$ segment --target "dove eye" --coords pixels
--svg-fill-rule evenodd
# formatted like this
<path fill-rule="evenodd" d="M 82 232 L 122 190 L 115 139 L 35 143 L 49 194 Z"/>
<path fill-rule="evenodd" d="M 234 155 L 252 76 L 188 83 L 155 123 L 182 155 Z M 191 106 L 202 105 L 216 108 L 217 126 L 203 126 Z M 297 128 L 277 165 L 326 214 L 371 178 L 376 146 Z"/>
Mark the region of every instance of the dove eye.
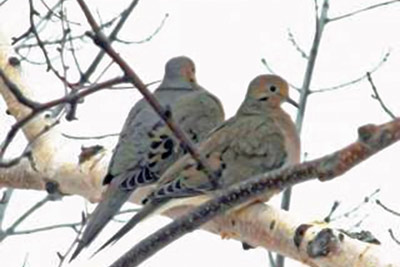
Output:
<path fill-rule="evenodd" d="M 273 85 L 272 84 L 269 88 L 270 91 L 272 92 L 276 92 L 277 91 L 277 87 Z"/>

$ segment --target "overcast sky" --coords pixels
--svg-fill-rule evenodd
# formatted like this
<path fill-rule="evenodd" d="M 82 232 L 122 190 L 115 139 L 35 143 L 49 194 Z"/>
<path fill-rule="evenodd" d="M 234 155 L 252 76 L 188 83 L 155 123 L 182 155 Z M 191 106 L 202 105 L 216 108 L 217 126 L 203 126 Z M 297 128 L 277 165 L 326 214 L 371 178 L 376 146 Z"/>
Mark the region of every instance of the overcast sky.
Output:
<path fill-rule="evenodd" d="M 115 45 L 146 83 L 162 78 L 165 61 L 177 55 L 187 55 L 195 60 L 198 82 L 221 99 L 228 117 L 233 115 L 243 98 L 250 80 L 259 74 L 268 72 L 261 62 L 264 57 L 272 68 L 291 83 L 300 87 L 304 76 L 306 63 L 288 39 L 288 29 L 293 33 L 299 45 L 307 52 L 311 46 L 314 30 L 314 0 L 255 0 L 251 1 L 239 0 L 179 0 L 171 1 L 140 1 L 119 37 L 125 41 L 138 41 L 144 39 L 159 26 L 165 15 L 169 15 L 161 31 L 150 41 L 143 44 Z M 389 50 L 391 56 L 373 76 L 382 98 L 395 114 L 400 114 L 400 34 L 400 3 L 328 24 L 324 33 L 311 86 L 314 90 L 329 87 L 357 78 L 377 65 Z M 302 151 L 311 159 L 327 154 L 348 144 L 356 139 L 358 127 L 367 123 L 382 123 L 390 119 L 371 95 L 371 86 L 365 81 L 331 92 L 310 95 L 302 132 Z M 380 187 L 378 198 L 399 211 L 400 201 L 398 197 L 400 144 L 396 144 L 365 162 L 340 178 L 327 183 L 311 182 L 296 187 L 293 199 L 292 214 L 308 221 L 323 219 L 328 213 L 333 202 L 338 199 L 342 204 L 339 212 L 349 210 Z M 176 242 L 146 262 L 143 266 L 191 266 L 195 267 L 227 265 L 231 267 L 252 266 L 268 266 L 267 254 L 262 248 L 244 252 L 239 242 L 222 240 L 217 236 L 201 231 L 197 231 Z M 66 133 L 85 136 L 119 132 L 128 110 L 141 96 L 132 90 L 104 91 L 87 98 L 78 111 L 79 121 L 65 123 L 59 127 Z M 58 266 L 57 251 L 64 252 L 76 234 L 69 229 L 7 238 L 0 246 L 0 260 L 8 267 L 20 267 L 27 255 L 27 266 Z M 49 204 L 20 226 L 25 229 L 58 223 L 79 221 L 85 202 L 81 197 L 65 197 L 62 201 Z M 366 205 L 357 213 L 359 217 L 339 222 L 341 227 L 348 227 L 367 215 L 360 229 L 369 230 L 389 247 L 398 249 L 388 235 L 387 229 L 392 227 L 400 238 L 400 219 L 385 213 L 376 205 Z M 140 225 L 112 249 L 89 260 L 92 250 L 81 255 L 71 266 L 106 266 L 130 246 L 169 220 L 157 216 Z M 13 0 L 0 7 L 0 23 L 3 33 L 10 38 L 19 35 L 29 28 L 28 1 Z M 38 99 L 48 99 L 63 93 L 63 88 L 49 73 L 45 73 L 45 66 L 33 66 L 25 62 L 23 66 L 27 82 L 36 88 Z M 13 197 L 5 221 L 6 226 L 34 203 L 44 197 L 44 192 L 17 191 Z M 117 15 L 130 1 L 103 1 L 87 1 L 94 12 L 94 2 L 103 21 Z M 379 2 L 362 0 L 356 1 L 337 0 L 332 2 L 329 16 L 334 17 Z M 67 1 L 67 7 L 71 20 L 81 23 L 81 32 L 89 29 L 75 1 Z M 102 141 L 88 141 L 83 144 L 102 144 L 112 149 L 117 139 L 112 138 Z M 93 247 L 98 247 L 120 224 L 114 223 Z M 98 49 L 93 47 L 80 58 L 85 62 L 90 62 Z M 285 105 L 286 110 L 295 117 L 295 109 Z M 0 123 L 9 125 L 13 120 L 0 118 Z M 0 102 L 1 114 L 4 114 L 4 102 Z M 116 68 L 108 73 L 109 77 L 118 72 Z M 297 93 L 292 89 L 293 98 L 298 99 Z M 301 265 L 291 262 L 288 267 Z M 33 54 L 38 60 L 41 54 Z M 18 143 L 12 148 L 17 151 Z"/>

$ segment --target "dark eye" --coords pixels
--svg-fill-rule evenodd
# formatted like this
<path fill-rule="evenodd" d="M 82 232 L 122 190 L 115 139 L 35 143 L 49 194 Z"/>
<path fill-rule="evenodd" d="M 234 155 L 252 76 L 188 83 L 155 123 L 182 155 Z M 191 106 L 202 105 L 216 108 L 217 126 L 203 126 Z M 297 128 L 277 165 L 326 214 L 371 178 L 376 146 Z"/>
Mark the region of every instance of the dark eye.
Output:
<path fill-rule="evenodd" d="M 277 91 L 277 87 L 273 85 L 272 84 L 269 88 L 270 91 L 272 92 L 276 92 Z"/>

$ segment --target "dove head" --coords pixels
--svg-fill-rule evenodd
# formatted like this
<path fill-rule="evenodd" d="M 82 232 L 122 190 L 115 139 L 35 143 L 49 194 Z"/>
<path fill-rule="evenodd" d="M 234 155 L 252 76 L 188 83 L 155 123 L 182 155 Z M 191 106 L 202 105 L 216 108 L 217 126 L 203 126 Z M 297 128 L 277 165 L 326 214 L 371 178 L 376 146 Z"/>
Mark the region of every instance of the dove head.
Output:
<path fill-rule="evenodd" d="M 263 107 L 276 108 L 280 107 L 281 103 L 286 102 L 298 107 L 297 103 L 289 97 L 289 87 L 287 82 L 282 78 L 276 75 L 261 75 L 253 79 L 250 84 L 248 90 L 246 97 L 246 100 L 243 105 L 248 107 L 244 109 L 251 109 L 251 107 L 258 109 L 262 109 Z"/>
<path fill-rule="evenodd" d="M 167 63 L 165 67 L 165 74 L 162 82 L 161 87 L 175 87 L 175 88 L 179 87 L 190 88 L 194 84 L 196 84 L 195 70 L 195 66 L 193 61 L 189 57 L 181 56 L 170 59 Z"/>

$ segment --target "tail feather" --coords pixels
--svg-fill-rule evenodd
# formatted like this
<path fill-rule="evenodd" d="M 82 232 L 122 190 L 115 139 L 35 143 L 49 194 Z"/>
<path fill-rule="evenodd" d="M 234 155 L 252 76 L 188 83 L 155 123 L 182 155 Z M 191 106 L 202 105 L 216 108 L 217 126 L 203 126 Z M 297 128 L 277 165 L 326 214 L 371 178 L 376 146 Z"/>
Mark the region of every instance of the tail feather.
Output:
<path fill-rule="evenodd" d="M 110 186 L 103 200 L 97 206 L 94 211 L 90 216 L 81 238 L 79 241 L 76 249 L 72 255 L 70 261 L 76 258 L 83 248 L 87 247 L 95 238 L 99 233 L 112 218 L 120 209 L 122 206 L 128 199 L 132 192 L 133 191 L 123 191 L 116 187 Z"/>
<path fill-rule="evenodd" d="M 114 243 L 116 242 L 123 236 L 133 228 L 140 222 L 144 219 L 157 211 L 165 202 L 165 200 L 160 201 L 156 201 L 152 200 L 154 201 L 150 201 L 125 224 L 122 228 L 97 250 L 94 254 L 96 254 L 105 248 L 109 245 Z"/>

